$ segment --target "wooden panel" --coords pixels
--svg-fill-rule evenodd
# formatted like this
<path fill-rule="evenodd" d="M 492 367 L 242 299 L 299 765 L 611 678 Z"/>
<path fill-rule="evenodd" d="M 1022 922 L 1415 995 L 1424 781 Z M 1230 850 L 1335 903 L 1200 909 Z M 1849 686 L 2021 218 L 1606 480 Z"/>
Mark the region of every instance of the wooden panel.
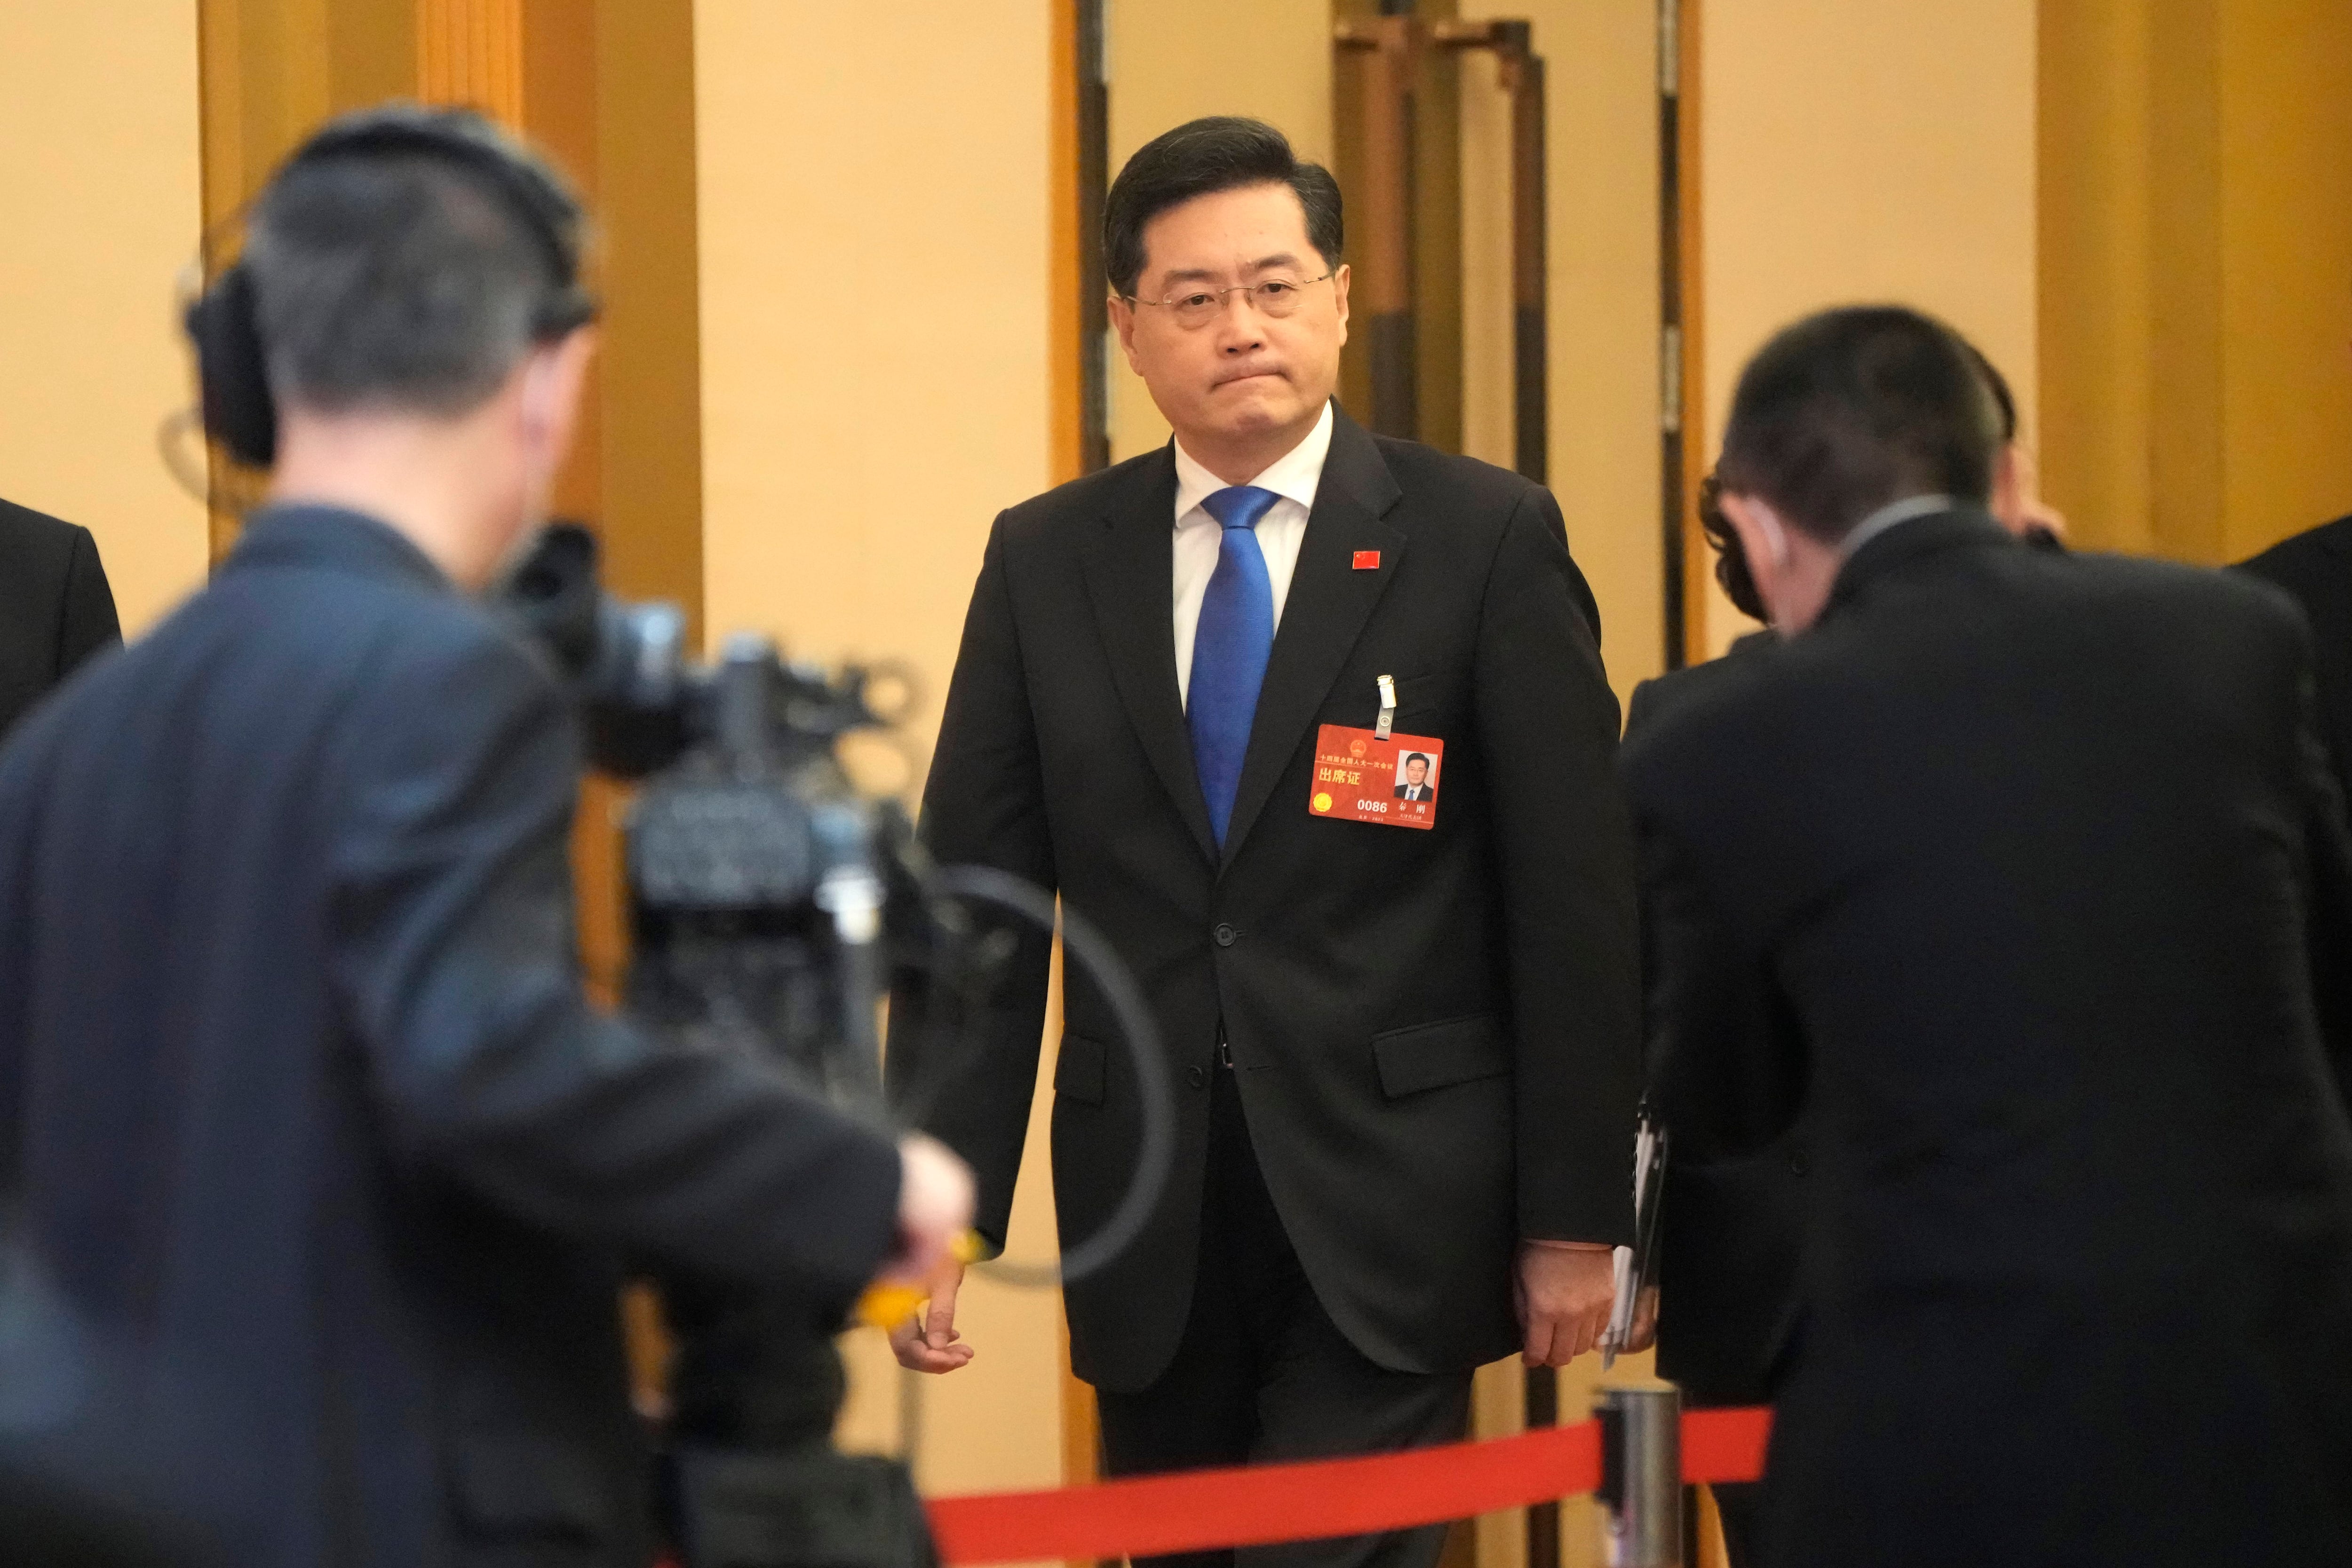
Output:
<path fill-rule="evenodd" d="M 524 0 L 416 0 L 416 76 L 419 96 L 427 102 L 471 105 L 513 126 L 524 123 Z"/>
<path fill-rule="evenodd" d="M 1082 291 L 1092 280 L 1082 278 L 1079 265 L 1085 244 L 1080 231 L 1078 43 L 1078 0 L 1052 0 L 1050 25 L 1048 173 L 1051 226 L 1047 284 L 1050 301 L 1046 350 L 1050 361 L 1049 476 L 1057 484 L 1077 476 L 1082 473 L 1084 429 L 1080 365 L 1083 307 Z"/>
<path fill-rule="evenodd" d="M 2224 559 L 2242 559 L 2286 536 L 2352 508 L 2352 7 L 2337 0 L 2227 0 L 2221 39 L 2221 224 L 2225 237 L 2221 337 L 2228 357 L 2222 423 L 2226 455 Z"/>
<path fill-rule="evenodd" d="M 285 156 L 330 116 L 416 90 L 415 0 L 198 0 L 205 263 L 213 274 L 234 258 L 241 243 L 237 219 Z M 215 484 L 221 496 L 210 519 L 210 548 L 215 560 L 234 543 L 242 523 L 238 508 L 255 497 L 250 477 L 215 472 Z"/>

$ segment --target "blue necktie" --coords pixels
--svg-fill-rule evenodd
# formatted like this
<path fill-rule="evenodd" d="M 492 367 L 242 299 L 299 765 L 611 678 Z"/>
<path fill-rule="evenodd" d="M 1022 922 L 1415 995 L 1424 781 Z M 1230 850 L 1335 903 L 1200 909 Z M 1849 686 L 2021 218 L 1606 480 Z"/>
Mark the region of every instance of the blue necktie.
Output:
<path fill-rule="evenodd" d="M 1255 709 L 1275 635 L 1275 615 L 1270 577 L 1254 528 L 1281 497 L 1272 492 L 1253 486 L 1233 486 L 1210 494 L 1201 504 L 1223 528 L 1218 562 L 1204 594 L 1196 628 L 1187 703 L 1187 722 L 1197 771 L 1217 844 L 1222 849 L 1233 810 Z"/>

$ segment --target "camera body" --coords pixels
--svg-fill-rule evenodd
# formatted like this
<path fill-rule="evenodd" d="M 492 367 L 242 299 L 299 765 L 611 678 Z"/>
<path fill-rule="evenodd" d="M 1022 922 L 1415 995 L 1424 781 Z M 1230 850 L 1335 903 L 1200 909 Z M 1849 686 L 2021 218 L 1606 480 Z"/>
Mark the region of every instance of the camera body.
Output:
<path fill-rule="evenodd" d="M 579 698 L 593 766 L 638 784 L 626 821 L 625 861 L 633 955 L 626 998 L 631 1012 L 658 1029 L 716 1039 L 780 1061 L 845 1109 L 878 1117 L 882 1111 L 875 1010 L 887 982 L 887 944 L 928 946 L 937 915 L 924 902 L 910 823 L 897 801 L 860 796 L 837 760 L 840 738 L 855 730 L 891 728 L 899 714 L 876 711 L 869 670 L 851 667 L 836 677 L 782 661 L 772 643 L 751 633 L 730 637 L 715 664 L 697 665 L 685 648 L 686 619 L 674 604 L 625 604 L 601 591 L 593 537 L 576 525 L 552 524 L 507 580 L 500 600 L 547 652 Z"/>

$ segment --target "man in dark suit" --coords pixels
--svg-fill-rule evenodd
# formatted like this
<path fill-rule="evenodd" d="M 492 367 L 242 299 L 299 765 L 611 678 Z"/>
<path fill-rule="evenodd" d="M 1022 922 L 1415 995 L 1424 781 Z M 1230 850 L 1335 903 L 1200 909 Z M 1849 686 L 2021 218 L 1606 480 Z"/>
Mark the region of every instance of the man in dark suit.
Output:
<path fill-rule="evenodd" d="M 970 1215 L 963 1173 L 925 1143 L 899 1149 L 734 1055 L 670 1049 L 591 1008 L 580 990 L 567 851 L 581 749 L 576 720 L 548 664 L 474 599 L 523 539 L 568 441 L 590 343 L 577 272 L 580 214 L 556 176 L 477 115 L 404 108 L 356 115 L 320 131 L 260 196 L 240 267 L 197 308 L 208 410 L 259 409 L 277 455 L 270 496 L 206 591 L 32 718 L 0 755 L 0 1178 L 70 1309 L 124 1354 L 129 1408 L 194 1406 L 168 1512 L 205 1525 L 246 1568 L 420 1563 L 634 1568 L 648 1560 L 643 1443 L 629 1402 L 615 1296 L 630 1258 L 847 1300 L 880 1269 L 919 1276 Z M 232 328 L 257 350 L 250 364 L 218 354 Z"/>
<path fill-rule="evenodd" d="M 1776 1364 L 1795 1335 L 1801 1318 L 1798 1263 L 1805 1227 L 1808 1160 L 1801 1129 L 1793 1127 L 1761 1151 L 1710 1160 L 1696 1151 L 1665 1164 L 1655 1277 L 1663 1287 L 1655 1303 L 1656 1369 L 1681 1387 L 1685 1407 L 1738 1407 L 1770 1403 Z M 2003 528 L 2037 549 L 2063 549 L 2063 519 L 2039 497 L 2031 454 L 2020 444 L 2013 396 L 1999 369 L 1963 339 L 1962 343 L 1994 402 L 2000 436 L 1988 509 Z M 1715 688 L 1740 661 L 1767 653 L 1780 639 L 1761 629 L 1735 639 L 1723 657 L 1638 684 L 1628 705 L 1626 734 L 1629 742 L 1666 712 Z M 1720 486 L 1711 474 L 1701 485 L 1696 513 L 1714 557 L 1714 576 L 1735 609 L 1759 623 L 1769 621 L 1739 539 L 1720 505 Z M 1760 1559 L 1760 1483 L 1718 1483 L 1711 1487 L 1732 1568 L 1746 1568 Z"/>
<path fill-rule="evenodd" d="M 1719 465 L 1725 507 L 1786 645 L 1742 661 L 1649 725 L 1624 758 L 1648 878 L 1664 1027 L 1654 1092 L 1683 1154 L 1759 1149 L 1805 1113 L 1810 1178 L 1801 1337 L 1780 1386 L 1766 1499 L 1768 1560 L 1779 1565 L 2352 1561 L 2352 1420 L 2337 1393 L 2352 1376 L 2352 1129 L 2339 1088 L 2352 1056 L 2352 852 L 2310 721 L 2308 636 L 2288 605 L 2244 582 L 2179 567 L 2024 549 L 1984 513 L 1999 430 L 1983 387 L 1948 331 L 1908 310 L 1830 311 L 1775 338 L 1740 379 Z"/>
<path fill-rule="evenodd" d="M 1633 871 L 1612 765 L 1617 713 L 1597 653 L 1594 609 L 1549 495 L 1504 470 L 1366 434 L 1331 404 L 1347 307 L 1337 185 L 1264 124 L 1224 119 L 1181 126 L 1135 154 L 1108 197 L 1106 252 L 1121 341 L 1176 432 L 1173 444 L 1005 512 L 989 538 L 926 794 L 922 835 L 940 861 L 986 862 L 1050 888 L 1100 926 L 1139 976 L 1160 1024 L 1181 1127 L 1175 1173 L 1136 1248 L 1066 1292 L 1075 1369 L 1097 1389 L 1107 1464 L 1113 1474 L 1404 1447 L 1462 1435 L 1473 1367 L 1518 1348 L 1531 1364 L 1560 1364 L 1593 1343 L 1611 1304 L 1610 1249 L 1630 1231 L 1629 1167 L 1638 1064 Z M 1055 1199 L 1066 1239 L 1091 1234 L 1130 1179 L 1139 1127 L 1138 1088 L 1101 996 L 1075 976 L 1066 983 L 1054 1117 Z M 932 1124 L 980 1173 L 982 1233 L 1003 1241 L 1040 1048 L 1047 951 L 1031 942 L 974 1066 Z M 1447 785 L 1426 830 L 1337 816 L 1316 757 L 1326 727 L 1340 757 L 1442 741 Z M 906 1363 L 940 1371 L 962 1361 L 947 1295 L 898 1337 Z M 1318 1561 L 1432 1562 L 1442 1529 L 1287 1552 Z M 1391 689 L 1393 739 L 1372 730 Z"/>
<path fill-rule="evenodd" d="M 88 658 L 121 641 L 115 606 L 94 541 L 86 528 L 0 499 L 0 738 L 43 695 Z"/>
<path fill-rule="evenodd" d="M 2352 791 L 2352 516 L 2294 536 L 2242 564 L 2241 570 L 2275 584 L 2294 597 L 2309 619 L 2315 637 L 2317 697 L 2322 729 L 2338 781 Z"/>

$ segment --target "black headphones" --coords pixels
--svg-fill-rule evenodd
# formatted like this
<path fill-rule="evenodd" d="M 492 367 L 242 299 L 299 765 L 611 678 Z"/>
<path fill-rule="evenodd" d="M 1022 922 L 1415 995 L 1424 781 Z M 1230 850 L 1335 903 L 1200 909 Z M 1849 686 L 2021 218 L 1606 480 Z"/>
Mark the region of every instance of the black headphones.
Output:
<path fill-rule="evenodd" d="M 424 157 L 436 158 L 477 176 L 501 195 L 543 247 L 558 287 L 530 324 L 534 341 L 552 342 L 594 319 L 597 306 L 580 280 L 582 213 L 578 204 L 558 177 L 476 111 L 402 104 L 350 114 L 324 127 L 286 161 L 271 183 L 305 165 L 339 158 Z M 261 468 L 275 462 L 278 420 L 269 387 L 251 275 L 242 260 L 225 270 L 185 310 L 183 322 L 196 352 L 204 428 L 238 461 Z"/>

